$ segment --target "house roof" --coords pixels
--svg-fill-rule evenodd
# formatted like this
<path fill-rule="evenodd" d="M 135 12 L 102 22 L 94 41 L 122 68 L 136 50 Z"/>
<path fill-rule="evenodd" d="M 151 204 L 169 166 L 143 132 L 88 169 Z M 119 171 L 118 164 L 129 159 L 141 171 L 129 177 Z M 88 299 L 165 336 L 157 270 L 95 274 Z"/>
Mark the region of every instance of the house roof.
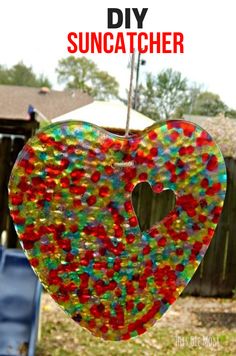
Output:
<path fill-rule="evenodd" d="M 107 129 L 113 132 L 121 132 L 125 131 L 126 126 L 127 114 L 127 106 L 117 99 L 112 101 L 95 101 L 89 104 L 78 109 L 74 110 L 52 120 L 54 122 L 61 122 L 71 120 L 85 121 Z M 129 127 L 131 131 L 142 131 L 147 127 L 152 125 L 154 121 L 142 114 L 132 109 L 130 111 L 130 122 Z"/>
<path fill-rule="evenodd" d="M 188 114 L 184 114 L 183 117 L 184 120 L 190 121 L 200 126 L 204 125 L 204 121 L 210 117 L 208 116 L 194 115 Z"/>
<path fill-rule="evenodd" d="M 20 86 L 0 85 L 0 119 L 17 119 L 28 120 L 27 110 L 29 105 L 31 105 L 43 114 L 46 118 L 50 120 L 55 117 L 76 109 L 94 101 L 90 96 L 78 90 L 69 90 L 63 91 L 49 90 L 46 88 L 36 88 Z"/>
<path fill-rule="evenodd" d="M 236 119 L 227 118 L 221 115 L 214 117 L 204 117 L 189 115 L 184 115 L 184 119 L 192 122 L 200 126 L 208 132 L 219 146 L 224 157 L 231 157 L 236 159 Z"/>

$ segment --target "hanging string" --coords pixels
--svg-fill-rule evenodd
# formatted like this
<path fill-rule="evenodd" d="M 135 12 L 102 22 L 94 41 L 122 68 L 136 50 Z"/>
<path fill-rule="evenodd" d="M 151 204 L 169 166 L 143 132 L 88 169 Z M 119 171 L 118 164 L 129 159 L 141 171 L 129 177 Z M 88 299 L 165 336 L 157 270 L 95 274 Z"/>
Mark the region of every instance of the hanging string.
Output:
<path fill-rule="evenodd" d="M 125 137 L 128 137 L 129 133 L 130 120 L 130 116 L 132 104 L 132 100 L 133 86 L 133 77 L 134 73 L 135 59 L 135 50 L 132 54 L 131 61 L 130 79 L 130 82 L 128 96 L 127 114 L 126 124 L 125 135 Z"/>

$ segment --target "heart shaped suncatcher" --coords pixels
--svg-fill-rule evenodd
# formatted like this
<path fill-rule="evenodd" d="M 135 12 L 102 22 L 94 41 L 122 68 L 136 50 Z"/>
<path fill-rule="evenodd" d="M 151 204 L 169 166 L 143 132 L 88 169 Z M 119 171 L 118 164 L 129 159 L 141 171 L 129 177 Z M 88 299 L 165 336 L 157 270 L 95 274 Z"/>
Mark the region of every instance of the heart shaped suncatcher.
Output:
<path fill-rule="evenodd" d="M 44 129 L 29 141 L 20 154 L 13 169 L 9 185 L 10 192 L 9 197 L 11 215 L 29 261 L 45 287 L 54 299 L 74 320 L 97 336 L 111 340 L 125 340 L 143 333 L 161 317 L 182 291 L 193 275 L 204 255 L 213 235 L 222 209 L 226 187 L 226 174 L 224 161 L 219 149 L 207 132 L 189 122 L 173 120 L 150 126 L 142 134 L 126 137 L 117 136 L 91 124 L 80 122 L 54 124 Z M 154 192 L 158 193 L 166 189 L 172 189 L 176 196 L 176 207 L 161 221 L 147 231 L 141 233 L 131 200 L 132 191 L 137 183 L 148 181 Z"/>

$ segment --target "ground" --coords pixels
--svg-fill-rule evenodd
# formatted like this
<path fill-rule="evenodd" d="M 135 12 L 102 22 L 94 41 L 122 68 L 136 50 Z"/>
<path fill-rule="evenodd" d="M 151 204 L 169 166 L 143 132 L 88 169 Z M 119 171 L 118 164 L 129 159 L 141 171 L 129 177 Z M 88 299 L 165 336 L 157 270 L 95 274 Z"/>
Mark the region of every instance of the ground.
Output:
<path fill-rule="evenodd" d="M 42 303 L 42 320 L 41 339 L 38 345 L 36 356 L 75 356 L 79 355 L 88 356 L 117 356 L 122 355 L 143 356 L 162 355 L 169 356 L 173 355 L 177 356 L 202 355 L 236 355 L 236 300 L 228 299 L 197 298 L 191 297 L 179 298 L 177 301 L 159 321 L 147 332 L 141 336 L 125 342 L 107 342 L 91 336 L 88 332 L 80 327 L 68 317 L 64 313 L 47 294 L 43 294 Z"/>

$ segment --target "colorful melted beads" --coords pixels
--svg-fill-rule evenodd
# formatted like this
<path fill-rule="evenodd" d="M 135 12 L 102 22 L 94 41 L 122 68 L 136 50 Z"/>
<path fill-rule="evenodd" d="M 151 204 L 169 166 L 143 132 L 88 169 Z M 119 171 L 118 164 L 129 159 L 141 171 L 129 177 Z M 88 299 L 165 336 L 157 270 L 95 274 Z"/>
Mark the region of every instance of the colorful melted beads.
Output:
<path fill-rule="evenodd" d="M 127 138 L 115 135 L 91 124 L 80 122 L 54 124 L 44 129 L 31 139 L 21 152 L 13 169 L 9 185 L 10 191 L 9 199 L 11 215 L 20 239 L 31 264 L 44 286 L 54 299 L 74 320 L 97 336 L 110 340 L 126 340 L 143 333 L 161 317 L 180 294 L 193 275 L 209 245 L 221 213 L 226 189 L 226 172 L 223 158 L 217 146 L 206 131 L 188 122 L 172 120 L 153 125 L 142 133 Z M 131 194 L 134 186 L 143 181 L 148 181 L 154 192 L 159 193 L 165 189 L 172 189 L 176 196 L 176 206 L 165 218 L 147 231 L 141 233 L 131 200 Z"/>

